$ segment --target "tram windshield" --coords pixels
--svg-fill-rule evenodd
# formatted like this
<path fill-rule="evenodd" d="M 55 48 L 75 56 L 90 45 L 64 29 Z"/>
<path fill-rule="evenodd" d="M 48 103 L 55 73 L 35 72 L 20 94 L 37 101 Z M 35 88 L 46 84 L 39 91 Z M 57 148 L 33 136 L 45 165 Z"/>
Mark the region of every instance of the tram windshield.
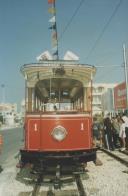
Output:
<path fill-rule="evenodd" d="M 62 66 L 57 62 L 52 61 L 50 65 L 45 62 L 41 64 L 36 64 L 24 65 L 21 70 L 24 75 L 26 79 L 26 85 L 25 102 L 26 112 L 42 112 L 47 113 L 54 112 L 58 113 L 69 112 L 78 112 L 76 113 L 82 112 L 91 113 L 92 108 L 91 103 L 92 105 L 92 82 L 91 78 L 94 73 L 95 75 L 95 68 L 91 66 L 87 66 L 79 64 L 66 64 L 66 63 Z"/>
<path fill-rule="evenodd" d="M 34 88 L 28 88 L 26 103 L 27 108 L 26 108 L 28 112 L 34 112 L 39 111 L 46 112 L 61 111 L 70 112 L 70 111 L 85 112 L 83 111 L 89 112 L 91 108 L 88 106 L 90 106 L 91 96 L 91 86 L 83 87 L 83 83 L 79 81 L 74 79 L 56 78 L 49 78 L 51 79 L 40 80 L 37 82 Z"/>
<path fill-rule="evenodd" d="M 54 78 L 50 79 L 52 78 L 44 80 L 38 82 L 36 85 L 36 91 L 38 91 L 40 92 L 39 100 L 41 97 L 41 110 L 46 111 L 66 111 L 77 110 L 79 105 L 74 103 L 79 100 L 79 102 L 82 98 L 82 92 L 83 94 L 82 87 L 82 83 L 78 81 L 73 79 L 68 79 Z M 38 94 L 39 96 L 39 93 L 37 93 Z M 80 105 L 79 106 L 80 108 Z"/>

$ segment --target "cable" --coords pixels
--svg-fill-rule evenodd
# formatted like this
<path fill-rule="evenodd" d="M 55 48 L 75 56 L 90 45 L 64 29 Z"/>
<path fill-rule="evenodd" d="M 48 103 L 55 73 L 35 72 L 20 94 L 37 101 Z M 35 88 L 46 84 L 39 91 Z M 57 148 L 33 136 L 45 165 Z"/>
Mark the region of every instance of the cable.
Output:
<path fill-rule="evenodd" d="M 115 15 L 119 8 L 123 0 L 119 0 L 119 2 L 116 6 L 113 12 L 108 21 L 104 26 L 99 36 L 91 49 L 87 57 L 86 58 L 87 60 L 88 58 L 96 47 L 98 43 L 102 37 L 107 28 Z"/>
<path fill-rule="evenodd" d="M 94 67 L 98 68 L 102 68 L 115 67 L 121 67 L 123 65 L 104 65 L 106 66 L 102 65 L 97 65 Z"/>
<path fill-rule="evenodd" d="M 81 0 L 79 4 L 71 18 L 68 22 L 64 29 L 60 35 L 58 39 L 59 41 L 61 39 L 63 35 L 66 31 L 72 22 L 74 18 L 78 12 L 80 8 L 85 0 Z"/>
<path fill-rule="evenodd" d="M 103 79 L 107 76 L 108 76 L 109 73 L 109 77 L 110 79 L 110 75 L 114 72 L 112 71 L 115 71 L 115 67 L 117 72 L 117 68 L 122 68 L 124 66 L 113 65 L 111 70 L 108 71 L 106 75 L 106 71 L 105 73 L 102 73 L 97 77 L 101 79 L 103 78 Z M 97 68 L 101 66 L 96 66 Z M 102 67 L 103 68 L 106 66 Z M 108 68 L 107 66 L 106 68 Z"/>

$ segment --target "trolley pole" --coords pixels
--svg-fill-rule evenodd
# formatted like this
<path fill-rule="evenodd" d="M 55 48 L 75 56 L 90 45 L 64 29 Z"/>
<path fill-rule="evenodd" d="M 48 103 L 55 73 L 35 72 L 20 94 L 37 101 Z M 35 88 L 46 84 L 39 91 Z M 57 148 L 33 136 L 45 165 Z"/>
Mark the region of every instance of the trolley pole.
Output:
<path fill-rule="evenodd" d="M 126 48 L 124 43 L 123 46 L 123 50 L 124 64 L 124 69 L 125 77 L 126 91 L 126 109 L 128 109 L 128 70 L 127 66 L 126 53 Z"/>

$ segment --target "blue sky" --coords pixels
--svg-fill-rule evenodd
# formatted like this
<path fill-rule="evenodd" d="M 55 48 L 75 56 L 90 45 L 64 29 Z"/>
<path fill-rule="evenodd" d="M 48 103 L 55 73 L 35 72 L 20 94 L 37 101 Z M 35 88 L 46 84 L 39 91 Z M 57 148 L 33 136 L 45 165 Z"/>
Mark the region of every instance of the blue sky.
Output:
<path fill-rule="evenodd" d="M 127 21 L 128 17 L 128 0 L 56 0 L 57 17 L 56 18 L 57 22 L 58 36 L 60 36 L 59 43 L 59 51 L 60 57 L 62 59 L 67 50 L 70 50 L 78 55 L 81 63 L 94 65 L 98 67 L 96 76 L 94 80 L 98 82 L 110 83 L 115 82 L 121 82 L 124 80 L 123 57 L 123 43 L 125 43 L 127 50 L 128 42 L 128 25 Z M 49 24 L 48 20 L 52 17 L 48 11 L 49 6 L 47 0 L 0 0 L 0 88 L 0 102 L 2 101 L 3 97 L 2 93 L 3 89 L 1 85 L 4 84 L 5 96 L 5 101 L 19 104 L 24 97 L 24 80 L 20 72 L 20 67 L 24 64 L 36 62 L 36 57 L 46 50 L 51 51 L 51 36 L 49 28 L 48 30 Z"/>

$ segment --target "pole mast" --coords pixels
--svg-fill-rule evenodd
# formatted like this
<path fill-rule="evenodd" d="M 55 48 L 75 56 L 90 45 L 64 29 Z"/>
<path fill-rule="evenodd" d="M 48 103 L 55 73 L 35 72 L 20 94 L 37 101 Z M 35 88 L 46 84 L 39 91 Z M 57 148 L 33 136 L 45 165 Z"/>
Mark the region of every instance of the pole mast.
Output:
<path fill-rule="evenodd" d="M 126 91 L 126 109 L 128 109 L 128 70 L 127 66 L 126 53 L 126 48 L 124 43 L 123 46 L 123 51 L 124 63 L 124 67 L 125 77 Z"/>

